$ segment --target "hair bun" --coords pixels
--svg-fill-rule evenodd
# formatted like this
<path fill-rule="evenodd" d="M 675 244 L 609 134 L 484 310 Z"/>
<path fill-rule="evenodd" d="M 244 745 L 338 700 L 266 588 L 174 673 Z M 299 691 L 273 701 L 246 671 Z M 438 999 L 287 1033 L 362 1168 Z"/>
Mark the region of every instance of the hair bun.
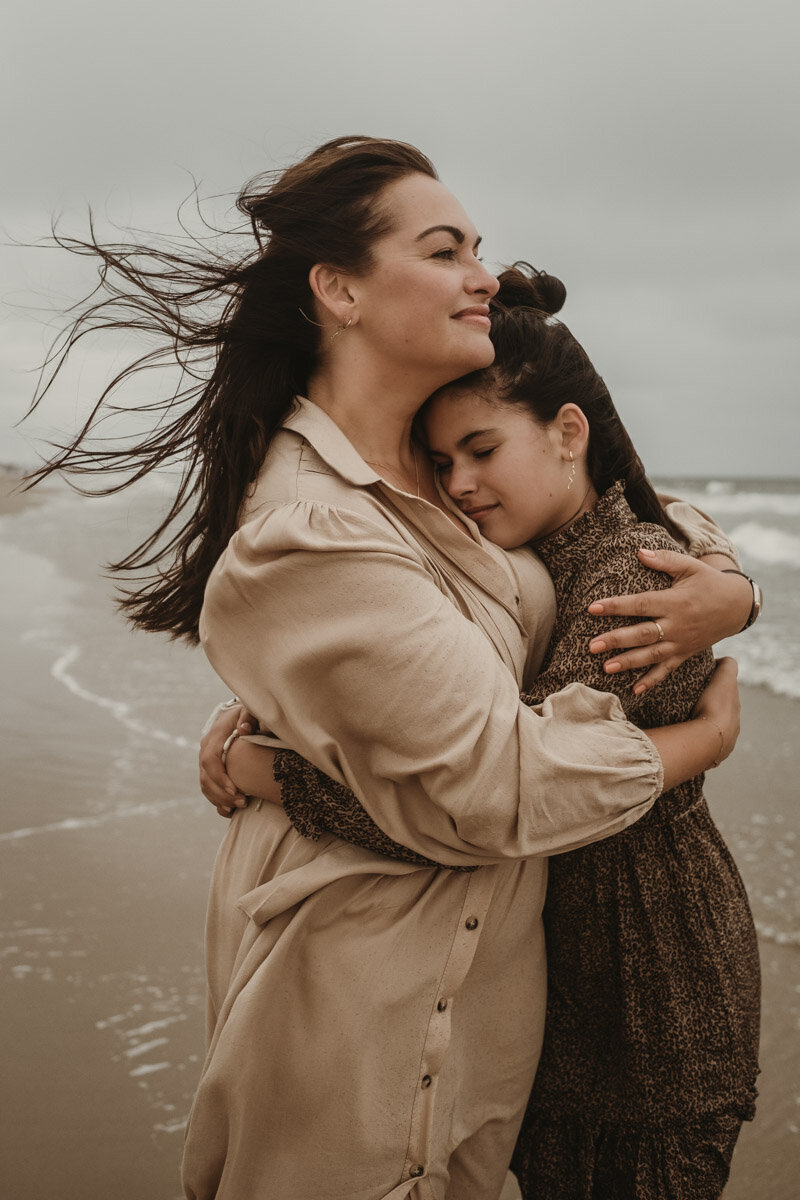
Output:
<path fill-rule="evenodd" d="M 560 311 L 566 299 L 566 288 L 560 279 L 537 269 L 527 262 L 519 261 L 499 274 L 500 287 L 494 300 L 506 308 L 526 307 L 552 315 Z"/>

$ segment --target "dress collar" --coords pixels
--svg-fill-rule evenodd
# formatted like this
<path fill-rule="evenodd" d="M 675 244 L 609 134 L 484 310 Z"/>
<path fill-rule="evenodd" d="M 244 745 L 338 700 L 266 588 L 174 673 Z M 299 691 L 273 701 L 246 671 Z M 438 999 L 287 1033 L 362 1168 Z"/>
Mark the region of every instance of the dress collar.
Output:
<path fill-rule="evenodd" d="M 326 412 L 305 397 L 296 396 L 292 410 L 282 426 L 300 435 L 333 472 L 356 487 L 379 485 L 387 502 L 429 542 L 483 588 L 487 590 L 519 620 L 519 603 L 517 579 L 504 552 L 483 538 L 477 525 L 462 513 L 437 483 L 438 490 L 446 506 L 456 513 L 469 532 L 459 528 L 439 509 L 425 500 L 397 488 L 377 473 L 361 456 L 340 428 Z"/>
<path fill-rule="evenodd" d="M 637 523 L 637 519 L 624 497 L 624 481 L 617 481 L 601 496 L 593 507 L 584 513 L 565 529 L 559 530 L 535 543 L 535 549 L 552 573 L 565 556 L 572 557 L 578 547 L 582 556 L 590 554 L 612 532 Z"/>

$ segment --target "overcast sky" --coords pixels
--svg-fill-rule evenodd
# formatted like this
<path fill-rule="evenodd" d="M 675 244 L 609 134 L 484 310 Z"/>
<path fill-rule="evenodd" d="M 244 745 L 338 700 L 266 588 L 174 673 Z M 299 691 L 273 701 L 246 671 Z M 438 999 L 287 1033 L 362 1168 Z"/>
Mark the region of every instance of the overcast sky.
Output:
<path fill-rule="evenodd" d="M 84 227 L 86 206 L 123 224 L 168 230 L 195 177 L 204 196 L 232 198 L 247 176 L 288 163 L 328 137 L 355 132 L 402 138 L 425 149 L 484 234 L 486 259 L 493 265 L 524 257 L 562 277 L 570 293 L 563 315 L 605 378 L 652 474 L 800 476 L 800 422 L 797 381 L 800 304 L 799 8 L 795 0 L 416 0 L 290 0 L 228 0 L 223 5 L 194 0 L 39 0 L 6 0 L 3 33 L 2 224 L 7 236 L 28 241 L 44 235 L 55 212 L 77 233 Z M 31 460 L 31 450 L 7 429 L 26 407 L 46 331 L 31 305 L 75 299 L 92 285 L 91 266 L 67 255 L 0 247 L 3 311 L 0 327 L 0 460 Z M 76 393 L 91 391 L 93 350 L 31 432 L 74 419 Z M 215 199 L 214 213 L 229 212 L 229 200 Z"/>

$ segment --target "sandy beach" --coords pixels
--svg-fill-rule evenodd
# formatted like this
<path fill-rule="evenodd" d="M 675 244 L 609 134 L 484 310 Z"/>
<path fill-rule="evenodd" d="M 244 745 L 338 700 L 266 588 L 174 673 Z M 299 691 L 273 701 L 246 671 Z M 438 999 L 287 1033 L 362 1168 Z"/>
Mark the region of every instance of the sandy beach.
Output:
<path fill-rule="evenodd" d="M 71 542 L 63 534 L 81 508 L 66 492 L 46 489 L 29 501 L 7 495 L 14 477 L 7 475 L 0 510 L 0 564 L 3 570 L 3 803 L 0 818 L 2 997 L 3 1195 L 10 1200 L 177 1200 L 182 1130 L 203 1055 L 203 919 L 209 873 L 225 823 L 198 797 L 194 742 L 207 711 L 224 693 L 199 653 L 127 630 L 110 603 L 110 586 L 96 566 L 119 548 L 131 520 L 119 503 L 96 502 L 91 520 Z M 797 863 L 800 702 L 748 686 L 743 689 L 743 732 L 734 758 L 710 776 L 706 791 L 745 880 L 760 932 L 764 983 L 762 1069 L 758 1118 L 741 1136 L 725 1200 L 794 1200 L 800 1175 L 800 952 Z"/>

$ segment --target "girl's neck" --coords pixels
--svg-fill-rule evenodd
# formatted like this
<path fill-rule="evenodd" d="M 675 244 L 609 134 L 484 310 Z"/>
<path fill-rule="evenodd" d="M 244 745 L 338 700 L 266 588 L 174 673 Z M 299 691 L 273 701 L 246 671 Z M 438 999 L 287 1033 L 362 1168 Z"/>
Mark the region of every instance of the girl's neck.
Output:
<path fill-rule="evenodd" d="M 576 484 L 580 485 L 578 491 L 578 498 L 566 519 L 552 529 L 534 539 L 534 545 L 566 530 L 587 512 L 593 509 L 597 503 L 599 498 L 598 494 L 587 474 L 581 474 L 576 480 Z"/>

